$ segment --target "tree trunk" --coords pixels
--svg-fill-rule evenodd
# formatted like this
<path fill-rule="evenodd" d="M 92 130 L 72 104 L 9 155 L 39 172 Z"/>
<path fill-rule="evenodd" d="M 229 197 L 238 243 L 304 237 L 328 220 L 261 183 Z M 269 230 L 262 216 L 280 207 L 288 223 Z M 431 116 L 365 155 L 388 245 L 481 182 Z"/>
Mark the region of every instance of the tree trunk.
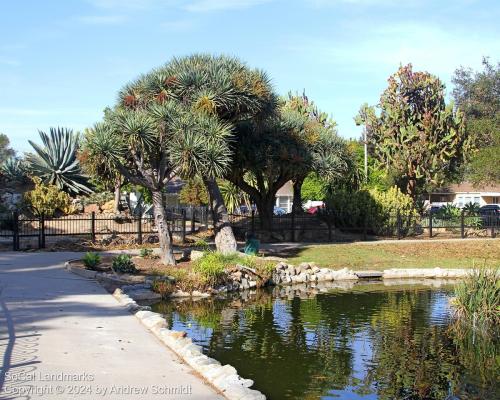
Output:
<path fill-rule="evenodd" d="M 170 265 L 176 265 L 175 257 L 174 257 L 172 245 L 172 239 L 168 225 L 163 197 L 161 191 L 152 191 L 153 208 L 155 221 L 158 231 L 160 246 L 160 257 L 163 264 Z"/>
<path fill-rule="evenodd" d="M 293 199 L 292 212 L 296 215 L 297 215 L 303 212 L 301 190 L 304 179 L 305 178 L 301 177 L 294 180 L 293 181 Z"/>
<path fill-rule="evenodd" d="M 209 193 L 211 209 L 213 219 L 215 234 L 215 243 L 218 251 L 224 254 L 229 254 L 235 252 L 237 249 L 237 243 L 230 225 L 228 213 L 219 188 L 217 182 L 212 178 L 204 178 L 204 182 Z"/>
<path fill-rule="evenodd" d="M 114 213 L 117 214 L 120 212 L 120 207 L 121 187 L 121 179 L 122 178 L 118 177 L 115 182 L 114 191 Z"/>
<path fill-rule="evenodd" d="M 260 228 L 265 231 L 270 232 L 272 229 L 273 218 L 274 212 L 275 199 L 275 195 L 271 196 L 262 197 L 258 199 L 254 199 L 257 209 L 259 217 L 260 224 Z"/>
<path fill-rule="evenodd" d="M 410 176 L 409 178 L 408 176 L 407 189 L 407 193 L 414 201 L 416 197 L 416 178 L 412 176 Z"/>

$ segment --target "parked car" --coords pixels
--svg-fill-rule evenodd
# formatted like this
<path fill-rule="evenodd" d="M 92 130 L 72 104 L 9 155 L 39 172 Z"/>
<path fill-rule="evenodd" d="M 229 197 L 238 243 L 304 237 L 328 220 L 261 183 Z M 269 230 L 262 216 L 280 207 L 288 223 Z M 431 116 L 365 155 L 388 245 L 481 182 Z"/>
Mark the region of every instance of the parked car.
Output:
<path fill-rule="evenodd" d="M 313 215 L 314 215 L 318 212 L 321 207 L 319 206 L 315 206 L 308 208 L 306 211 L 306 213 Z"/>
<path fill-rule="evenodd" d="M 480 216 L 483 221 L 483 226 L 496 226 L 500 225 L 500 205 L 496 204 L 488 204 L 480 207 L 478 212 Z"/>
<path fill-rule="evenodd" d="M 279 216 L 285 215 L 287 213 L 286 210 L 280 207 L 275 206 L 273 211 L 274 215 Z"/>
<path fill-rule="evenodd" d="M 438 205 L 440 206 L 431 206 L 429 210 L 430 212 L 434 214 L 438 212 L 442 207 L 443 206 Z"/>

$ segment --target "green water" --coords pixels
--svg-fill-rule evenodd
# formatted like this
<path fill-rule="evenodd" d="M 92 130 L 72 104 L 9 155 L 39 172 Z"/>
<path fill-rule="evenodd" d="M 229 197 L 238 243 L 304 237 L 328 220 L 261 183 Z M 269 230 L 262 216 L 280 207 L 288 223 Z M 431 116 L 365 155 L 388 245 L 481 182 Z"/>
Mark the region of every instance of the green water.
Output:
<path fill-rule="evenodd" d="M 165 314 L 173 330 L 183 330 L 212 357 L 224 364 L 232 364 L 243 377 L 254 380 L 254 388 L 260 390 L 270 399 L 406 399 L 499 399 L 499 343 L 495 340 L 459 333 L 452 327 L 448 302 L 451 286 L 431 289 L 417 285 L 406 285 L 388 288 L 380 284 L 364 284 L 348 289 L 325 288 L 323 293 L 285 292 L 290 289 L 263 291 L 232 298 L 160 303 L 153 306 L 154 310 Z"/>

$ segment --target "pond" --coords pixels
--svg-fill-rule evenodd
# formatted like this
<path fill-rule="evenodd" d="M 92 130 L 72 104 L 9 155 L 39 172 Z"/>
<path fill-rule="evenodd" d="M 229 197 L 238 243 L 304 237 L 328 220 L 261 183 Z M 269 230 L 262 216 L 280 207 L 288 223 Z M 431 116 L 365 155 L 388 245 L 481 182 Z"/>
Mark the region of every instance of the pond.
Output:
<path fill-rule="evenodd" d="M 270 399 L 350 399 L 355 400 L 394 399 L 500 399 L 499 376 L 499 342 L 495 339 L 486 339 L 453 329 L 448 300 L 453 287 L 447 284 L 437 287 L 419 284 L 407 284 L 360 283 L 344 288 L 335 287 L 331 284 L 321 289 L 302 287 L 299 291 L 290 287 L 256 291 L 226 298 L 213 298 L 196 301 L 162 302 L 153 306 L 154 311 L 164 313 L 172 329 L 186 331 L 193 341 L 203 347 L 204 353 L 226 364 L 232 364 L 242 377 L 254 380 L 253 388 L 261 391 Z"/>

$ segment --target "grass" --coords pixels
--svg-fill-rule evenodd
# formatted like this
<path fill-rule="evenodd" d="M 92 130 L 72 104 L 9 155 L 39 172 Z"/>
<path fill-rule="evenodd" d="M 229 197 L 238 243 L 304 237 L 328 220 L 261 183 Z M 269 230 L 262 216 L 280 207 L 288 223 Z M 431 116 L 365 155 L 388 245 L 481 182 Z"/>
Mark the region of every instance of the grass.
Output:
<path fill-rule="evenodd" d="M 291 250 L 278 254 L 287 258 L 292 263 L 297 264 L 303 262 L 314 262 L 321 266 L 335 268 L 350 268 L 358 270 L 364 270 L 368 269 L 379 270 L 390 268 L 472 268 L 474 264 L 479 265 L 485 263 L 498 265 L 500 261 L 500 240 L 465 240 L 449 242 L 396 243 L 364 244 L 356 243 L 309 246 Z"/>
<path fill-rule="evenodd" d="M 458 318 L 471 324 L 474 328 L 489 325 L 500 327 L 500 280 L 498 279 L 500 272 L 500 267 L 481 267 L 479 268 L 474 268 L 473 273 L 455 286 L 455 296 L 453 299 L 453 304 Z"/>

